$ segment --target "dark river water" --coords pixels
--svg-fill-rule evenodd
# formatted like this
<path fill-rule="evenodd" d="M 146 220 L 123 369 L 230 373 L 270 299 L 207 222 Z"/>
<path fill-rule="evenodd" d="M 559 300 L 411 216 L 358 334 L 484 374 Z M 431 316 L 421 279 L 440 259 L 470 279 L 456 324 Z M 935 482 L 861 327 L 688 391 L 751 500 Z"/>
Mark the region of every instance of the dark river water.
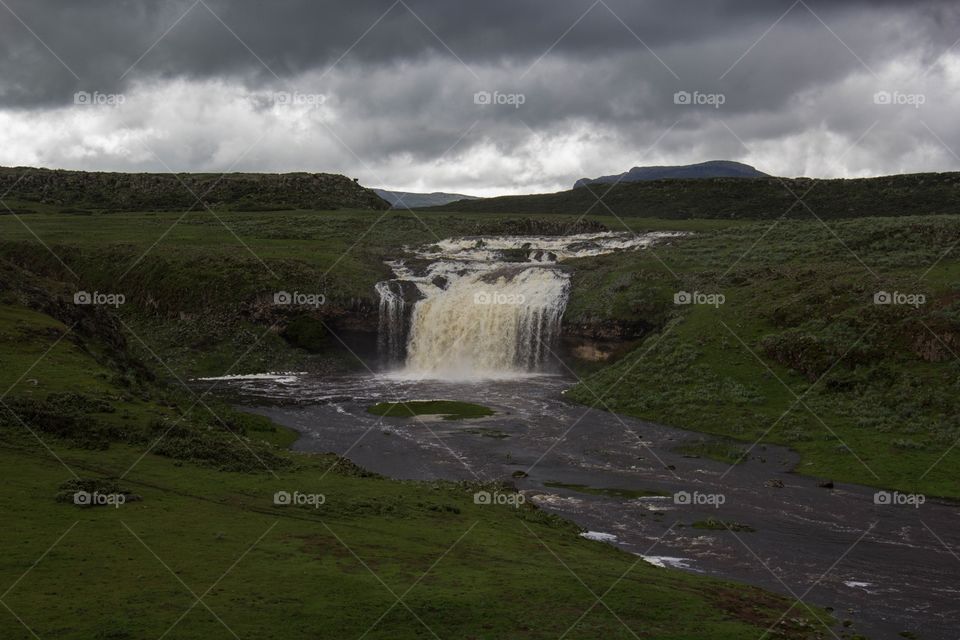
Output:
<path fill-rule="evenodd" d="M 877 504 L 874 489 L 855 485 L 818 486 L 818 480 L 791 473 L 798 457 L 784 447 L 757 447 L 749 460 L 732 468 L 729 464 L 680 454 L 676 447 L 704 436 L 565 402 L 563 392 L 572 382 L 559 375 L 467 382 L 416 381 L 369 375 L 338 378 L 237 379 L 218 383 L 241 398 L 245 409 L 268 417 L 303 434 L 293 448 L 303 451 L 336 452 L 373 471 L 402 479 L 511 480 L 529 501 L 580 524 L 590 537 L 611 543 L 669 569 L 695 572 L 748 583 L 831 609 L 839 620 L 852 620 L 852 629 L 871 638 L 897 638 L 906 630 L 923 639 L 958 639 L 960 633 L 960 505 L 929 499 L 922 505 Z M 374 403 L 400 399 L 453 399 L 480 403 L 498 411 L 494 417 L 466 420 L 378 418 L 365 410 Z M 661 493 L 667 496 L 619 497 L 555 487 L 558 483 Z M 712 519 L 746 526 L 735 531 L 694 528 L 691 523 Z M 805 611 L 800 603 L 786 617 Z M 518 470 L 529 474 L 524 479 L 511 477 Z"/>

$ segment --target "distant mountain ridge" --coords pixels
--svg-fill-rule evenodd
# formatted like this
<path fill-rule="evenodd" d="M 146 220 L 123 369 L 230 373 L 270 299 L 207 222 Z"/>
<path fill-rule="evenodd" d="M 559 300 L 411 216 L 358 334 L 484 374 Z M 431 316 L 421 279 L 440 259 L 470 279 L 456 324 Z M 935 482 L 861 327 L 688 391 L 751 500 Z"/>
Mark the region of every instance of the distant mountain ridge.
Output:
<path fill-rule="evenodd" d="M 743 177 L 748 178 L 769 177 L 768 175 L 749 165 L 733 161 L 717 160 L 687 165 L 635 167 L 622 174 L 580 179 L 574 185 L 574 189 L 591 184 L 602 184 L 625 183 L 651 180 L 670 179 L 729 178 Z"/>
<path fill-rule="evenodd" d="M 476 200 L 480 197 L 461 194 L 440 192 L 425 193 L 394 191 L 379 189 L 372 189 L 375 193 L 390 204 L 392 208 L 413 209 L 422 207 L 439 206 L 462 200 Z"/>
<path fill-rule="evenodd" d="M 960 172 L 894 175 L 868 178 L 842 179 L 781 178 L 777 177 L 644 180 L 617 184 L 603 189 L 580 188 L 554 193 L 496 197 L 452 203 L 434 209 L 450 212 L 538 215 L 563 214 L 582 217 L 586 211 L 601 216 L 609 215 L 672 219 L 764 219 L 820 217 L 826 219 L 920 215 L 960 215 Z M 800 206 L 795 194 L 808 193 Z M 598 196 L 602 196 L 603 207 L 597 207 Z"/>

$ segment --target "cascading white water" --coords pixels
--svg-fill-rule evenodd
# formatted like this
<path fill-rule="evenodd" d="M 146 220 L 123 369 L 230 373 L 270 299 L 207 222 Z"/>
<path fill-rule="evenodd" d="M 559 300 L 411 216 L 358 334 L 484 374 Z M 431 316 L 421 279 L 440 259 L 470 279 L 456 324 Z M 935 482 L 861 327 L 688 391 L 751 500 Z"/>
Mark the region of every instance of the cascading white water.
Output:
<path fill-rule="evenodd" d="M 548 362 L 559 335 L 560 321 L 567 299 L 569 284 L 567 275 L 554 268 L 529 267 L 496 274 L 482 273 L 466 276 L 454 281 L 442 293 L 422 299 L 413 309 L 406 366 L 413 374 L 439 374 L 456 377 L 485 376 L 514 372 L 537 371 Z"/>
<path fill-rule="evenodd" d="M 612 232 L 555 237 L 502 237 L 449 239 L 412 252 L 418 257 L 434 261 L 419 275 L 400 262 L 389 263 L 397 278 L 376 284 L 380 300 L 379 345 L 384 360 L 391 365 L 404 363 L 403 374 L 415 377 L 454 379 L 506 376 L 539 371 L 556 364 L 555 357 L 561 324 L 569 293 L 569 275 L 557 265 L 563 260 L 646 246 L 672 233 L 630 234 Z"/>

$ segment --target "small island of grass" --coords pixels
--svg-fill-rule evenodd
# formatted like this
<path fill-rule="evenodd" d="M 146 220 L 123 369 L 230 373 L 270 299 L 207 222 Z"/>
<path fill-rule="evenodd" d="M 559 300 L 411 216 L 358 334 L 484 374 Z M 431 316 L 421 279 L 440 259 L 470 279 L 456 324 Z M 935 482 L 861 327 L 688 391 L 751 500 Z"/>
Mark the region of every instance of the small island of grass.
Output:
<path fill-rule="evenodd" d="M 440 415 L 446 420 L 454 420 L 476 418 L 489 416 L 495 413 L 492 409 L 481 405 L 465 402 L 445 400 L 431 400 L 429 401 L 412 401 L 393 403 L 379 403 L 369 408 L 367 412 L 384 417 L 411 417 L 421 415 Z"/>

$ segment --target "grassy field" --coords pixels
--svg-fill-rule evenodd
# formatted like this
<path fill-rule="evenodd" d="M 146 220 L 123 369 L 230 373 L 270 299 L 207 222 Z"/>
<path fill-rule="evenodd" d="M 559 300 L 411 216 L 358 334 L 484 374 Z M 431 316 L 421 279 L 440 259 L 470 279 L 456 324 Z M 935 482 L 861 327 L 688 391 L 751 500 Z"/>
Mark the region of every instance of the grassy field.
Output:
<path fill-rule="evenodd" d="M 143 499 L 116 507 L 82 508 L 53 499 L 70 472 L 39 446 L 27 451 L 4 442 L 0 456 L 7 479 L 0 496 L 3 512 L 10 515 L 0 537 L 5 552 L 0 562 L 5 604 L 41 638 L 78 639 L 159 637 L 172 627 L 168 638 L 229 637 L 273 637 L 280 628 L 289 639 L 362 637 L 383 638 L 463 637 L 518 638 L 594 637 L 729 638 L 757 637 L 790 605 L 786 600 L 752 589 L 653 567 L 611 547 L 581 539 L 574 528 L 532 510 L 475 505 L 467 488 L 444 484 L 424 485 L 353 476 L 330 469 L 332 458 L 298 459 L 298 469 L 279 475 L 220 472 L 147 456 L 121 485 Z M 141 452 L 123 445 L 95 454 L 54 445 L 66 465 L 84 478 L 120 474 Z M 324 495 L 322 506 L 277 506 L 272 499 L 277 491 Z M 34 636 L 6 610 L 0 620 L 3 638 L 28 640 Z M 810 622 L 791 614 L 776 637 L 810 638 Z M 606 590 L 603 606 L 591 607 Z"/>
<path fill-rule="evenodd" d="M 126 293 L 129 302 L 148 302 L 159 311 L 195 311 L 221 304 L 233 311 L 240 302 L 281 287 L 324 294 L 328 302 L 344 305 L 354 300 L 374 301 L 373 284 L 389 274 L 383 260 L 397 257 L 403 245 L 425 245 L 450 236 L 521 231 L 525 219 L 561 228 L 579 219 L 576 215 L 551 217 L 444 214 L 419 214 L 403 211 L 325 211 L 223 212 L 217 216 L 205 211 L 185 213 L 156 212 L 79 215 L 50 212 L 20 215 L 0 215 L 0 248 L 10 261 L 28 263 L 32 269 L 90 289 Z"/>
<path fill-rule="evenodd" d="M 585 403 L 599 406 L 648 419 L 744 441 L 741 454 L 729 444 L 717 445 L 714 455 L 734 464 L 756 441 L 783 443 L 802 453 L 801 472 L 822 477 L 959 498 L 960 429 L 960 264 L 950 250 L 960 239 L 960 219 L 950 216 L 832 221 L 828 227 L 815 220 L 757 224 L 701 231 L 650 251 L 579 261 L 574 266 L 574 291 L 567 314 L 577 318 L 645 319 L 657 329 L 625 359 L 589 377 L 567 396 Z M 877 292 L 925 296 L 924 304 L 874 304 Z M 674 304 L 677 292 L 700 293 L 700 304 Z"/>

